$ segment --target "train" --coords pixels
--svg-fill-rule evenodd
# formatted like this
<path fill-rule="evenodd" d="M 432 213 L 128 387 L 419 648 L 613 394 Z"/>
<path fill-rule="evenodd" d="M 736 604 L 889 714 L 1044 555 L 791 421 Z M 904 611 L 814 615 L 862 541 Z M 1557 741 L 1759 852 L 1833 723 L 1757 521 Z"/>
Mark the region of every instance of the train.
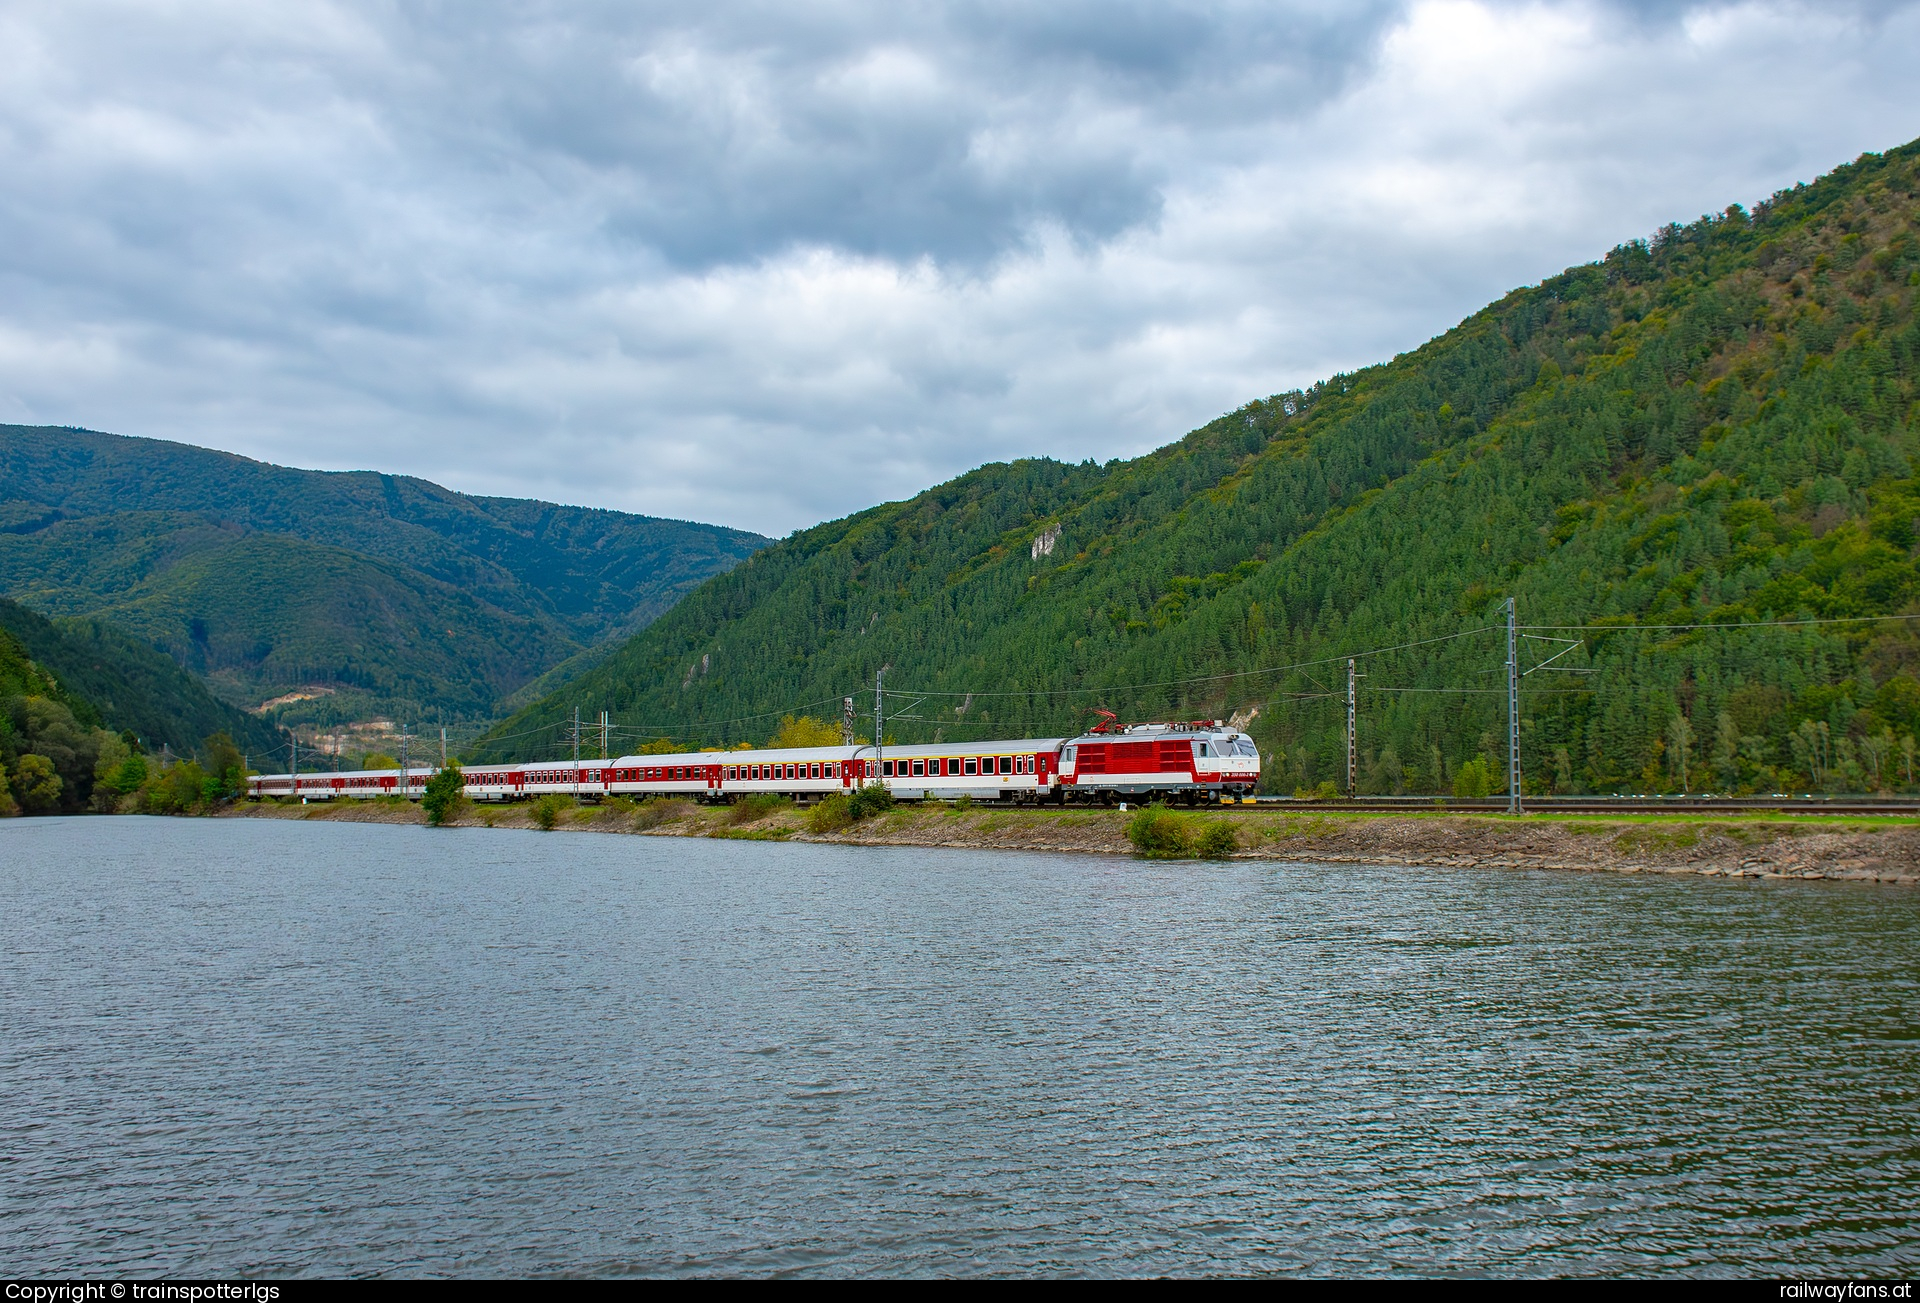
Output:
<path fill-rule="evenodd" d="M 1251 796 L 1260 780 L 1260 754 L 1248 734 L 1214 720 L 1121 725 L 1111 718 L 1076 736 L 949 743 L 841 746 L 629 755 L 617 758 L 478 764 L 463 769 L 466 796 L 477 802 L 505 802 L 557 793 L 582 799 L 679 797 L 721 804 L 756 794 L 774 794 L 806 804 L 877 781 L 901 801 L 969 799 L 974 802 L 1115 804 L 1123 800 L 1200 804 Z M 435 767 L 250 776 L 250 796 L 326 801 L 401 796 L 420 800 Z"/>

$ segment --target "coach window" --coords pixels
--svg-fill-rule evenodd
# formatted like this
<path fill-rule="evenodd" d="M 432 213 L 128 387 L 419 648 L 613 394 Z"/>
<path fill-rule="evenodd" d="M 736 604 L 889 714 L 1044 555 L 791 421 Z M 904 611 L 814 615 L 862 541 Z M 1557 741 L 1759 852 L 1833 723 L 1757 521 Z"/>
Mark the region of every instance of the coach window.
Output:
<path fill-rule="evenodd" d="M 964 771 L 967 776 L 973 776 L 977 774 L 978 760 L 974 757 L 966 757 L 964 764 Z"/>
<path fill-rule="evenodd" d="M 895 762 L 891 760 L 886 760 L 882 762 L 882 777 L 894 777 Z"/>

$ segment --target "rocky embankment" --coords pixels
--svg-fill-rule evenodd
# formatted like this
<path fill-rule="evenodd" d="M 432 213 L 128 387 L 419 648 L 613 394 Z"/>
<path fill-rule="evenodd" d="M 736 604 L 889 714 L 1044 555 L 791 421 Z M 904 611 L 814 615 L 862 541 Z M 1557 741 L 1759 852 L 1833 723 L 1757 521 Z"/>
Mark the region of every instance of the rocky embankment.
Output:
<path fill-rule="evenodd" d="M 1347 814 L 1259 809 L 1192 816 L 1197 822 L 1226 820 L 1237 833 L 1237 858 L 1452 868 L 1552 869 L 1771 878 L 1830 879 L 1920 885 L 1920 820 L 1753 817 L 1712 819 L 1669 816 L 1648 819 Z M 809 832 L 806 814 L 788 807 L 759 813 L 736 807 L 703 807 L 681 801 L 585 806 L 556 812 L 553 831 L 808 841 L 827 843 L 1131 854 L 1124 813 L 1103 810 L 904 808 L 836 832 Z M 415 806 L 379 803 L 306 806 L 243 802 L 229 816 L 407 824 L 425 822 Z M 457 822 L 461 826 L 533 829 L 536 811 L 527 805 L 469 809 Z"/>

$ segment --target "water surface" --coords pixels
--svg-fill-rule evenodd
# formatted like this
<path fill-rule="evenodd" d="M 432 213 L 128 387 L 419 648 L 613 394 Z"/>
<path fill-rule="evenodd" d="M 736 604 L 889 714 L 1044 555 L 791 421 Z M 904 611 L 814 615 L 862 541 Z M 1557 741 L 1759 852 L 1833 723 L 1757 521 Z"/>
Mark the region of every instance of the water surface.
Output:
<path fill-rule="evenodd" d="M 1910 1272 L 1919 1262 L 1920 892 L 1867 885 L 1274 864 L 1148 864 L 1115 858 L 268 822 L 125 819 L 8 820 L 0 829 L 0 1274 L 1244 1273 L 1779 1274 Z"/>

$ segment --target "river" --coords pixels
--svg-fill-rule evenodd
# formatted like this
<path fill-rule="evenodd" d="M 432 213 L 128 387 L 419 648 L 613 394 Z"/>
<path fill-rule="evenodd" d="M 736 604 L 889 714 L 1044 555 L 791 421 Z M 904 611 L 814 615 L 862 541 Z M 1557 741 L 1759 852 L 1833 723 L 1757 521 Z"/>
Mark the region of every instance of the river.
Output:
<path fill-rule="evenodd" d="M 1120 858 L 132 816 L 0 823 L 1 1274 L 285 1275 L 792 1274 L 1882 1274 L 1920 1267 L 1920 891 L 1863 885 L 1246 862 L 1155 864 Z"/>

